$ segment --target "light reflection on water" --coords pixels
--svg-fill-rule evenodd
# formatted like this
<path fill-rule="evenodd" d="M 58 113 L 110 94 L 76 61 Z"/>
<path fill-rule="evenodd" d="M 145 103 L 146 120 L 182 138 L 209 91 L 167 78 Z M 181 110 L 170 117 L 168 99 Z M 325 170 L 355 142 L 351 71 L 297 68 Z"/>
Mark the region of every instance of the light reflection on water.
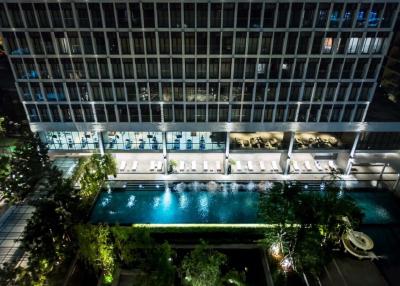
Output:
<path fill-rule="evenodd" d="M 272 187 L 270 182 L 255 183 L 251 182 L 243 184 L 235 183 L 221 183 L 217 182 L 205 183 L 195 182 L 186 184 L 185 183 L 173 184 L 164 189 L 165 185 L 144 185 L 128 186 L 122 189 L 112 189 L 107 186 L 106 191 L 100 193 L 91 215 L 91 222 L 102 222 L 128 224 L 137 223 L 256 223 L 259 193 L 267 191 Z M 362 192 L 345 192 L 341 190 L 337 196 L 351 196 L 366 215 L 362 223 L 393 223 L 400 222 L 400 212 L 390 193 Z M 210 187 L 214 191 L 207 191 Z"/>

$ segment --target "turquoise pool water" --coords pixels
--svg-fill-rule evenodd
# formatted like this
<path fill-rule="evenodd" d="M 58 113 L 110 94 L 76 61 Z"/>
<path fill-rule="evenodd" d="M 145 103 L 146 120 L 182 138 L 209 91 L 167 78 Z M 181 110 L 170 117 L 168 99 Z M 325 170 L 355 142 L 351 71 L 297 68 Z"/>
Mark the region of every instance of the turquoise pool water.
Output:
<path fill-rule="evenodd" d="M 395 224 L 400 223 L 400 206 L 398 200 L 391 193 L 387 192 L 375 191 L 377 192 L 350 192 L 346 195 L 350 197 L 356 202 L 356 204 L 360 207 L 364 214 L 363 224 Z"/>
<path fill-rule="evenodd" d="M 180 189 L 175 186 L 170 188 L 164 189 L 164 185 L 141 185 L 110 191 L 104 191 L 100 194 L 96 203 L 93 209 L 90 221 L 94 223 L 104 222 L 112 224 L 152 223 L 157 224 L 220 223 L 238 224 L 241 223 L 255 223 L 257 219 L 258 200 L 259 196 L 258 192 L 233 191 L 229 185 L 225 190 L 212 192 L 207 191 L 200 187 L 196 189 L 191 186 L 184 189 Z"/>
<path fill-rule="evenodd" d="M 252 183 L 239 184 L 233 183 L 210 183 L 206 184 L 200 183 L 180 183 L 167 186 L 163 184 L 142 184 L 128 185 L 123 188 L 115 188 L 100 192 L 91 214 L 90 223 L 103 223 L 127 225 L 136 223 L 169 224 L 185 224 L 215 223 L 242 224 L 257 223 L 257 217 L 259 197 L 258 189 L 265 186 L 256 185 Z M 365 215 L 363 224 L 393 224 L 400 223 L 400 212 L 397 200 L 388 192 L 363 192 L 356 191 L 344 193 L 352 198 L 363 211 Z"/>

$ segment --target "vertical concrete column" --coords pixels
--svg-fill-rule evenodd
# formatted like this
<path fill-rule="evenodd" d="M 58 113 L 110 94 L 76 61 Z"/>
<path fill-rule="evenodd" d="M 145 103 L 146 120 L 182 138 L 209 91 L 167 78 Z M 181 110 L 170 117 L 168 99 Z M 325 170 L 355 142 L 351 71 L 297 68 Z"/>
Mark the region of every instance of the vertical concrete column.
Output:
<path fill-rule="evenodd" d="M 396 192 L 400 182 L 400 175 L 398 172 L 397 177 L 397 179 L 394 185 L 393 184 L 393 189 L 391 189 L 395 192 Z"/>
<path fill-rule="evenodd" d="M 104 155 L 104 145 L 103 136 L 103 132 L 96 132 L 97 134 L 99 147 L 99 151 L 102 156 Z"/>
<path fill-rule="evenodd" d="M 295 133 L 296 132 L 291 132 L 289 145 L 288 150 L 288 158 L 290 159 L 292 154 L 294 141 Z"/>
<path fill-rule="evenodd" d="M 350 151 L 349 158 L 347 163 L 345 175 L 350 175 L 351 171 L 352 165 L 354 162 L 355 153 L 359 140 L 361 132 L 357 132 L 351 149 Z"/>
<path fill-rule="evenodd" d="M 389 164 L 387 163 L 385 163 L 380 173 L 379 180 L 380 181 L 384 180 L 383 179 L 383 175 L 387 166 L 389 166 Z"/>
<path fill-rule="evenodd" d="M 164 174 L 167 175 L 168 173 L 168 161 L 167 154 L 167 139 L 166 132 L 162 132 L 162 144 L 163 152 L 164 170 Z"/>
<path fill-rule="evenodd" d="M 226 135 L 226 141 L 224 161 L 224 174 L 227 175 L 228 173 L 229 160 L 230 146 L 230 132 L 227 132 Z"/>

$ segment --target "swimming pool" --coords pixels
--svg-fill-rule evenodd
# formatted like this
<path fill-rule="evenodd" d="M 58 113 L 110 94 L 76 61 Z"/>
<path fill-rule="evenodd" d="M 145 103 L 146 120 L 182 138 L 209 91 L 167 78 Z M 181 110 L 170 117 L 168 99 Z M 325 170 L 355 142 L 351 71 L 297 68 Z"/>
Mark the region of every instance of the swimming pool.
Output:
<path fill-rule="evenodd" d="M 355 191 L 353 192 L 348 192 L 346 195 L 352 198 L 361 209 L 364 213 L 363 224 L 393 224 L 400 223 L 400 206 L 398 200 L 392 194 L 387 191 L 365 192 L 359 192 Z"/>
<path fill-rule="evenodd" d="M 202 185 L 187 185 L 183 186 L 178 184 L 167 188 L 163 185 L 140 185 L 128 186 L 124 189 L 115 189 L 101 192 L 92 211 L 90 222 L 95 223 L 104 222 L 112 224 L 118 223 L 122 225 L 136 223 L 169 224 L 186 224 L 193 223 L 198 224 L 203 223 L 248 224 L 257 222 L 257 215 L 259 192 L 237 190 L 230 184 L 226 184 L 225 190 L 212 192 L 204 189 Z"/>
<path fill-rule="evenodd" d="M 258 189 L 271 187 L 265 184 L 243 183 L 218 183 L 214 182 L 204 183 L 193 182 L 166 185 L 162 184 L 128 184 L 122 188 L 110 188 L 100 193 L 92 210 L 89 222 L 127 225 L 132 224 L 253 224 L 259 222 L 257 218 L 259 199 Z M 389 192 L 354 192 L 344 193 L 355 200 L 356 204 L 361 208 L 365 215 L 363 224 L 379 224 L 400 223 L 400 211 L 397 205 L 398 203 Z"/>

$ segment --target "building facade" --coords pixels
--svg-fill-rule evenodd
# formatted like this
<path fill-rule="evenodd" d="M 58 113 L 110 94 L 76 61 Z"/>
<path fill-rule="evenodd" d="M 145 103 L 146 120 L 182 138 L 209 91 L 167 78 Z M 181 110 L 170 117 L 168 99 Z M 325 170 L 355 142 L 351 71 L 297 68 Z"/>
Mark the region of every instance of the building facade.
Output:
<path fill-rule="evenodd" d="M 37 131 L 52 150 L 82 151 L 104 149 L 118 151 L 175 151 L 188 150 L 224 152 L 243 150 L 280 152 L 285 149 L 289 155 L 293 150 L 330 150 L 351 152 L 357 145 L 369 149 L 397 149 L 400 139 L 397 125 L 368 125 L 363 122 L 376 87 L 378 74 L 392 38 L 394 24 L 400 11 L 398 0 L 356 1 L 187 1 L 91 1 L 42 1 L 6 0 L 0 3 L 0 34 L 3 38 L 16 81 L 16 85 L 33 131 Z M 385 130 L 391 136 L 381 136 Z"/>

